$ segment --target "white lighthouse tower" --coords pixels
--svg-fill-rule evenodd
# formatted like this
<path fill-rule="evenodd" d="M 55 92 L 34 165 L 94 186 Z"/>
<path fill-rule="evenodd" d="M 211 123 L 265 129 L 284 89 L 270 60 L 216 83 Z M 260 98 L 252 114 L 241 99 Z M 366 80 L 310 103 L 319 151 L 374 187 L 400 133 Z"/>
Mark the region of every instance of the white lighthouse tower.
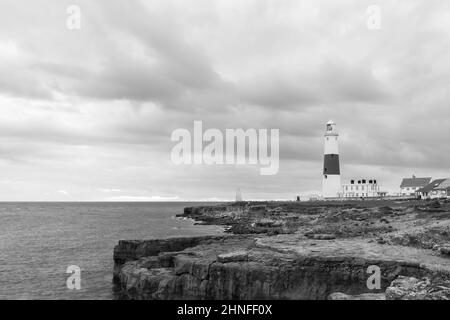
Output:
<path fill-rule="evenodd" d="M 339 161 L 338 136 L 339 137 L 338 133 L 336 129 L 336 125 L 333 121 L 329 121 L 326 125 L 325 139 L 324 148 L 324 156 L 323 179 L 322 189 L 324 198 L 333 198 L 338 197 L 341 190 L 340 168 Z"/>

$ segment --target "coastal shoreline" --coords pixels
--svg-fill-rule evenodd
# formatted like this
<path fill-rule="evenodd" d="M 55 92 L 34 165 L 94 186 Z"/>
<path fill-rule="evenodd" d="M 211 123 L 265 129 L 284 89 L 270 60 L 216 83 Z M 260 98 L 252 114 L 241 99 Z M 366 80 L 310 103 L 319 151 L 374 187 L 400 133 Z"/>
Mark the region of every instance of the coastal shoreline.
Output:
<path fill-rule="evenodd" d="M 212 224 L 227 227 L 225 235 L 145 240 L 121 240 L 114 250 L 114 281 L 122 299 L 335 299 L 443 299 L 450 296 L 449 282 L 450 276 L 449 240 L 450 236 L 450 203 L 446 201 L 379 201 L 319 202 L 245 202 L 218 204 L 211 206 L 187 207 L 179 217 L 192 218 L 202 224 Z M 369 287 L 368 283 L 373 265 L 380 270 L 380 283 L 378 288 Z"/>

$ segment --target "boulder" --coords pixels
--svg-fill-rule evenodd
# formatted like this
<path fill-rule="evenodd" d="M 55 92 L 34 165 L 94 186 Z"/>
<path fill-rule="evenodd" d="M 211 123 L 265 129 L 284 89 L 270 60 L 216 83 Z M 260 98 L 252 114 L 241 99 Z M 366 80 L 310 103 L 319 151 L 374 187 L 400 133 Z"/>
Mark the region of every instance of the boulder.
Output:
<path fill-rule="evenodd" d="M 386 298 L 389 300 L 450 300 L 450 283 L 449 281 L 437 283 L 432 283 L 429 278 L 418 279 L 413 277 L 409 277 L 399 276 L 396 280 L 395 279 L 386 290 Z"/>
<path fill-rule="evenodd" d="M 450 255 L 450 245 L 443 245 L 445 246 L 440 246 L 439 248 L 439 252 L 444 255 Z"/>

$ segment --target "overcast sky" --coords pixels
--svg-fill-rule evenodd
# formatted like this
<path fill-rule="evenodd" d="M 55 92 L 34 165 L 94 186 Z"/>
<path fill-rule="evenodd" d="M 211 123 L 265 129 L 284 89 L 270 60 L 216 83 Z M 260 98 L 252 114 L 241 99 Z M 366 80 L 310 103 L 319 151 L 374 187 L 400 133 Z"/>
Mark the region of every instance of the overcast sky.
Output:
<path fill-rule="evenodd" d="M 355 177 L 377 178 L 385 190 L 397 191 L 402 177 L 412 176 L 449 177 L 450 149 L 449 137 L 450 115 L 450 1 L 335 1 L 265 0 L 95 1 L 48 1 L 0 0 L 0 200 L 180 200 L 233 199 L 237 187 L 241 188 L 244 199 L 293 199 L 297 195 L 321 190 L 324 125 L 330 118 L 336 122 L 340 133 L 341 170 L 343 182 Z M 202 120 L 204 128 L 278 128 L 280 132 L 280 167 L 277 175 L 261 176 L 257 165 L 174 165 L 170 159 L 172 131 L 177 128 L 192 129 L 194 120 Z M 71 3 L 81 7 L 81 30 L 69 30 L 66 26 L 67 8 Z M 381 8 L 381 29 L 368 30 L 366 8 L 375 3 Z"/>

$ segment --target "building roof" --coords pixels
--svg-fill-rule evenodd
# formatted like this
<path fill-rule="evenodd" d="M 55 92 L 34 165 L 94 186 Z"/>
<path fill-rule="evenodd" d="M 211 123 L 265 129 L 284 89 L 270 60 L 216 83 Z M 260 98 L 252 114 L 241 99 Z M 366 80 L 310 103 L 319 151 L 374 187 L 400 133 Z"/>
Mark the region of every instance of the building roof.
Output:
<path fill-rule="evenodd" d="M 431 191 L 437 187 L 439 187 L 441 183 L 449 179 L 436 179 L 427 185 L 418 190 L 416 192 L 427 193 Z"/>
<path fill-rule="evenodd" d="M 414 176 L 411 178 L 403 178 L 400 188 L 413 187 L 423 187 L 430 183 L 430 182 L 432 178 L 430 177 L 425 177 L 419 178 Z"/>
<path fill-rule="evenodd" d="M 446 190 L 450 188 L 450 179 L 444 179 L 444 181 L 439 184 L 440 185 L 435 188 L 437 190 Z"/>

